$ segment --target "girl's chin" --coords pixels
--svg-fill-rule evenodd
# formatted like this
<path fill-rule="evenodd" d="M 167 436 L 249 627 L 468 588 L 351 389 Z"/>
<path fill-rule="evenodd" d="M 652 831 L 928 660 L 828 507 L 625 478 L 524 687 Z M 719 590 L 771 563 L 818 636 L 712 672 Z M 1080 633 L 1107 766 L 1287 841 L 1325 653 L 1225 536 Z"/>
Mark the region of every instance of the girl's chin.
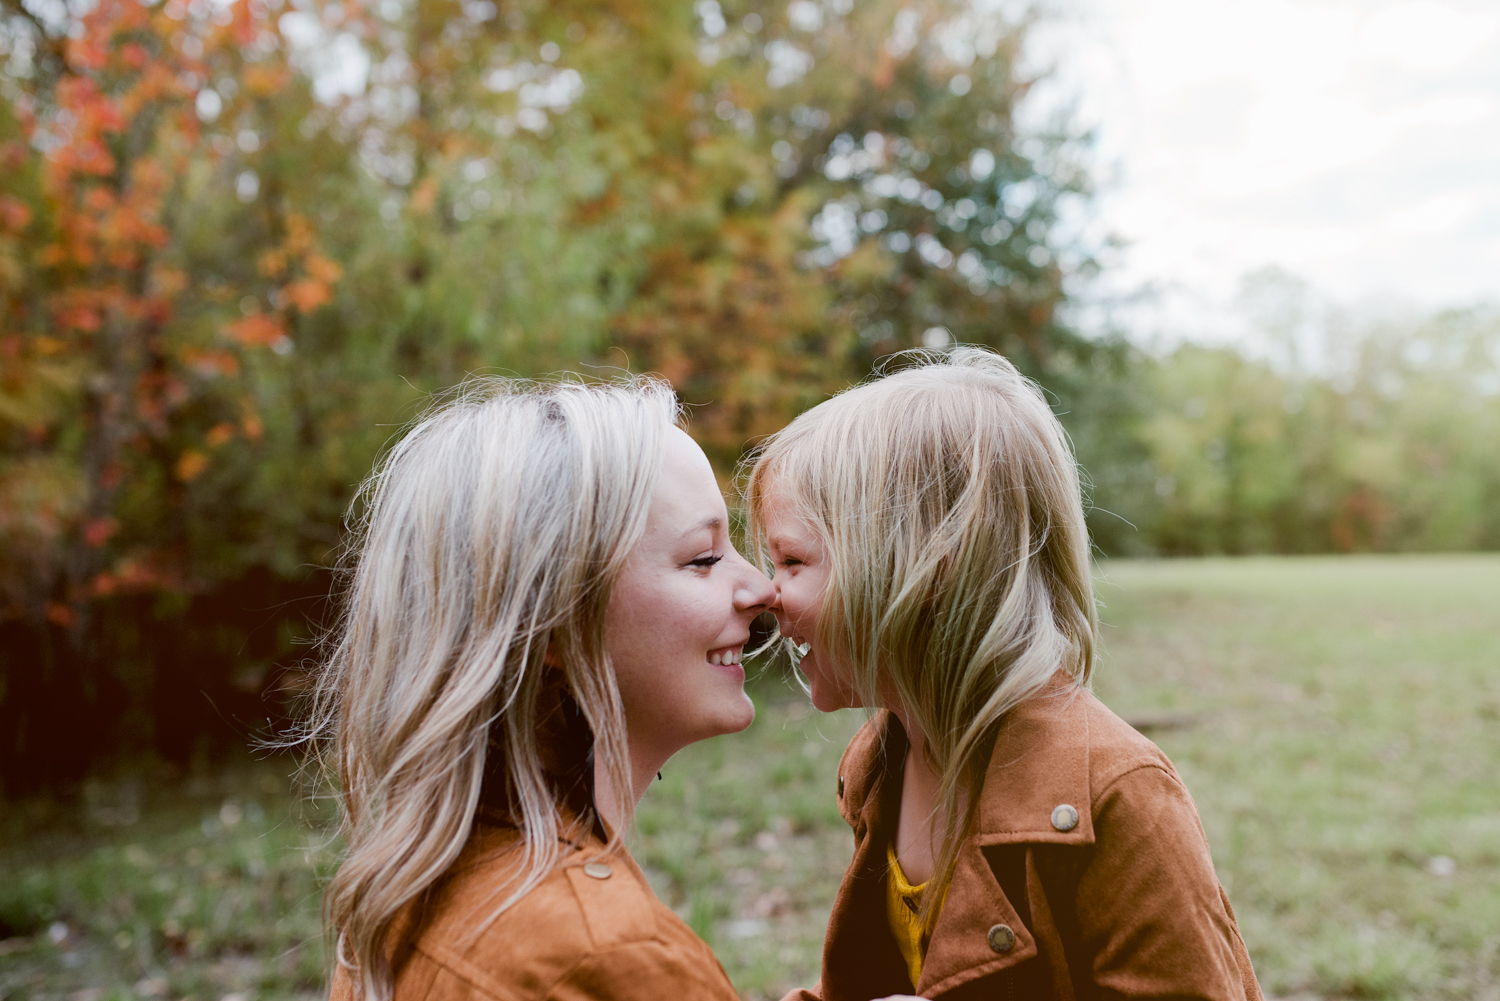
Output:
<path fill-rule="evenodd" d="M 860 708 L 862 704 L 861 700 L 851 692 L 825 681 L 819 676 L 814 675 L 809 678 L 810 697 L 815 709 L 826 713 L 851 708 Z"/>

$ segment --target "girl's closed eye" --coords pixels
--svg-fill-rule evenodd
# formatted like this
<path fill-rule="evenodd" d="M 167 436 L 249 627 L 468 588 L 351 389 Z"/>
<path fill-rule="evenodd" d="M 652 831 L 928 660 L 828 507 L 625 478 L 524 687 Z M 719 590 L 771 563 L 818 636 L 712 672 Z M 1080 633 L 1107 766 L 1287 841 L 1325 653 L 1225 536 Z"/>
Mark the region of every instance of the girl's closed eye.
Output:
<path fill-rule="evenodd" d="M 688 563 L 689 566 L 705 569 L 711 568 L 723 559 L 723 555 L 706 555 L 693 560 Z"/>

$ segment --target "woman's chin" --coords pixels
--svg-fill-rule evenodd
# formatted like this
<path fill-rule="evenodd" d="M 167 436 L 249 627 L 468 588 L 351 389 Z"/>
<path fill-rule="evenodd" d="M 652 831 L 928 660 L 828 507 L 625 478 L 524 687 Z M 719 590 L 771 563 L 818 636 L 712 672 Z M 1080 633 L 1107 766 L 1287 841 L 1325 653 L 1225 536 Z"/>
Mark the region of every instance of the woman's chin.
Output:
<path fill-rule="evenodd" d="M 727 712 L 724 720 L 725 728 L 719 732 L 726 734 L 739 732 L 747 728 L 753 723 L 755 716 L 755 705 L 748 695 L 741 691 L 739 697 L 738 703 Z"/>

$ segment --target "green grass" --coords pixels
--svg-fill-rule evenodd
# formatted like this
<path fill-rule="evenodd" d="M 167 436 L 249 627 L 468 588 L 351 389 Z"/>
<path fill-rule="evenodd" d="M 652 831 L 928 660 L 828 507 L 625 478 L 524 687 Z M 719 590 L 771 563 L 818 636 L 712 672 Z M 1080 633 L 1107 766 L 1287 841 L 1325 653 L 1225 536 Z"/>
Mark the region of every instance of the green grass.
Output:
<path fill-rule="evenodd" d="M 1380 998 L 1500 998 L 1500 579 L 1500 559 L 1490 556 L 1263 559 L 1111 564 L 1103 568 L 1107 650 L 1096 690 L 1119 713 L 1189 713 L 1195 725 L 1153 735 L 1177 765 L 1198 804 L 1222 880 L 1228 889 L 1267 993 Z"/>
<path fill-rule="evenodd" d="M 1216 860 L 1268 995 L 1331 998 L 1500 999 L 1500 558 L 1463 556 L 1112 562 L 1100 568 L 1106 642 L 1095 689 L 1118 712 L 1142 724 L 1175 761 L 1198 803 Z M 164 997 L 261 1001 L 312 995 L 321 988 L 316 889 L 333 856 L 316 830 L 326 814 L 293 804 L 283 766 L 272 764 L 178 785 L 101 783 L 74 805 L 6 807 L 0 839 L 0 970 L 0 999 Z M 632 847 L 662 897 L 713 945 L 745 997 L 771 997 L 816 979 L 823 927 L 853 841 L 833 800 L 836 762 L 860 714 L 819 715 L 779 679 L 763 678 L 751 687 L 761 711 L 750 731 L 690 748 L 673 760 L 643 802 Z M 46 932 L 58 924 L 68 935 L 55 945 Z"/>
<path fill-rule="evenodd" d="M 77 802 L 10 804 L 0 833 L 0 998 L 93 1001 L 133 998 L 182 999 L 314 998 L 323 995 L 324 961 L 319 922 L 319 886 L 335 859 L 324 833 L 333 810 L 290 797 L 289 765 L 248 765 L 219 776 L 189 781 L 135 778 L 87 785 Z"/>

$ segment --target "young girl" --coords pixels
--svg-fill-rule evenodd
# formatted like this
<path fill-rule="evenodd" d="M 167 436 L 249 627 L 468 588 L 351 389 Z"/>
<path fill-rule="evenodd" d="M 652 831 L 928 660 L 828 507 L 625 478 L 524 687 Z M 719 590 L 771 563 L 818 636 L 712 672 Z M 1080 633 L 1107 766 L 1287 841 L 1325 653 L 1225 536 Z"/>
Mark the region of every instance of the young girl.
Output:
<path fill-rule="evenodd" d="M 1079 999 L 1129 997 L 1260 999 L 1259 989 L 1190 796 L 1165 755 L 1102 705 L 1089 691 L 1097 625 L 1078 475 L 1065 434 L 1038 389 L 995 354 L 967 347 L 855 388 L 806 412 L 761 449 L 746 484 L 753 534 L 774 565 L 779 626 L 796 653 L 817 709 L 879 708 L 846 750 L 837 779 L 838 805 L 857 842 L 830 919 L 819 988 L 789 998 L 853 1001 L 913 991 L 927 998 Z"/>
<path fill-rule="evenodd" d="M 640 381 L 597 386 L 484 382 L 419 422 L 390 452 L 368 484 L 342 627 L 319 687 L 315 735 L 330 740 L 337 758 L 346 855 L 327 892 L 324 914 L 337 939 L 336 1001 L 509 1001 L 522 998 L 736 1001 L 736 993 L 706 945 L 656 897 L 620 842 L 636 801 L 668 757 L 690 742 L 747 727 L 754 716 L 739 660 L 753 620 L 775 598 L 770 583 L 729 545 L 729 518 L 708 460 L 675 424 L 679 409 L 669 386 Z"/>

